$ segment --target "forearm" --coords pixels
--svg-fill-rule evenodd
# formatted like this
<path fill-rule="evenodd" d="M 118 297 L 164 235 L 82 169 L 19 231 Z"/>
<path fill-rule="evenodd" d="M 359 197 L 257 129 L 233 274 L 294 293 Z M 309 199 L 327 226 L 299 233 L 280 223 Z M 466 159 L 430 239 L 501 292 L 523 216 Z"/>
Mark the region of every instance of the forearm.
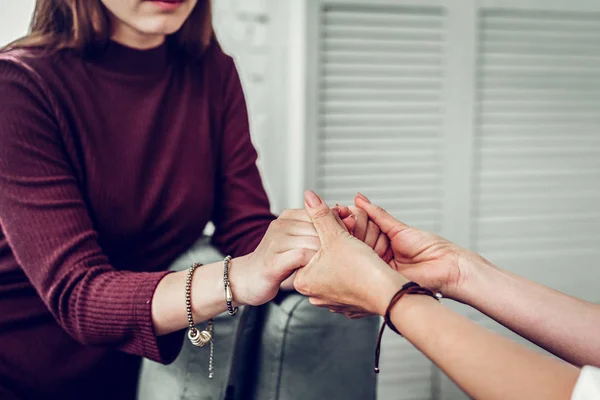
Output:
<path fill-rule="evenodd" d="M 162 279 L 155 292 L 152 304 L 152 316 L 157 335 L 163 335 L 186 328 L 188 326 L 185 299 L 185 286 L 188 270 L 168 274 Z M 218 262 L 198 267 L 194 273 L 191 287 L 192 291 L 192 311 L 195 323 L 199 324 L 227 310 L 225 299 L 223 276 L 223 262 Z M 243 284 L 236 279 L 236 268 L 243 268 L 248 257 L 241 257 L 232 260 L 229 276 L 232 290 L 234 294 L 234 305 L 239 306 L 244 304 L 235 301 L 236 288 Z"/>
<path fill-rule="evenodd" d="M 515 400 L 550 399 L 569 399 L 579 374 L 577 368 L 535 352 L 483 328 L 447 308 L 428 297 L 409 295 L 401 299 L 393 309 L 392 320 L 403 335 L 447 374 L 456 383 L 473 398 L 482 399 L 511 399 Z"/>
<path fill-rule="evenodd" d="M 483 260 L 477 260 L 470 270 L 474 272 L 463 289 L 464 294 L 462 300 L 517 333 L 563 359 L 577 366 L 589 365 L 600 366 L 600 306 L 567 295 L 497 268 Z"/>

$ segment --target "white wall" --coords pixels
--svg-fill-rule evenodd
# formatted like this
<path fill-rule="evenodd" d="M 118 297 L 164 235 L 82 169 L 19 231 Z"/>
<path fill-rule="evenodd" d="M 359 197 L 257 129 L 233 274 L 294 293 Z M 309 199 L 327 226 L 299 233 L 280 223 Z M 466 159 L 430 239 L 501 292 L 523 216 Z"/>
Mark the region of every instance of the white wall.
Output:
<path fill-rule="evenodd" d="M 288 150 L 288 138 L 286 122 L 287 65 L 288 49 L 287 44 L 288 35 L 287 20 L 289 3 L 278 0 L 214 0 L 214 21 L 216 33 L 225 51 L 234 57 L 243 84 L 248 106 L 253 140 L 259 154 L 259 165 L 265 186 L 271 200 L 273 210 L 277 213 L 288 206 L 287 179 L 289 175 Z"/>
<path fill-rule="evenodd" d="M 303 204 L 305 157 L 306 115 L 305 93 L 306 89 L 306 0 L 213 0 L 215 28 L 219 39 L 226 52 L 234 57 L 241 76 L 248 104 L 253 141 L 259 153 L 259 167 L 274 211 L 279 212 L 285 208 L 301 208 Z"/>
<path fill-rule="evenodd" d="M 0 47 L 26 34 L 33 9 L 34 8 L 35 0 L 20 0 L 16 1 L 8 0 L 0 0 Z"/>

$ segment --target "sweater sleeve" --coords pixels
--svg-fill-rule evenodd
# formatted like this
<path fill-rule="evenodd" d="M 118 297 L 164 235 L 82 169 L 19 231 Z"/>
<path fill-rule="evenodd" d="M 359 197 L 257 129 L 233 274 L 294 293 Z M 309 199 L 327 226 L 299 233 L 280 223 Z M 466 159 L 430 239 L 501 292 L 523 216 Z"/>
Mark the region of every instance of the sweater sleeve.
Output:
<path fill-rule="evenodd" d="M 60 120 L 39 76 L 31 68 L 16 59 L 12 61 L 0 60 L 0 226 L 17 261 L 60 326 L 76 340 L 86 345 L 116 347 L 122 351 L 165 363 L 172 361 L 180 350 L 183 338 L 180 333 L 158 338 L 155 333 L 151 315 L 151 302 L 156 286 L 166 273 L 140 273 L 115 270 L 102 250 L 85 201 L 62 141 Z"/>
<path fill-rule="evenodd" d="M 218 173 L 216 183 L 215 209 L 213 215 L 213 221 L 215 225 L 215 233 L 213 237 L 213 243 L 221 252 L 235 256 L 245 255 L 255 250 L 267 230 L 270 223 L 275 217 L 270 211 L 270 205 L 256 164 L 257 154 L 251 140 L 245 99 L 239 77 L 232 59 L 227 56 L 224 64 L 225 80 L 223 88 L 222 123 L 221 141 L 218 160 Z"/>

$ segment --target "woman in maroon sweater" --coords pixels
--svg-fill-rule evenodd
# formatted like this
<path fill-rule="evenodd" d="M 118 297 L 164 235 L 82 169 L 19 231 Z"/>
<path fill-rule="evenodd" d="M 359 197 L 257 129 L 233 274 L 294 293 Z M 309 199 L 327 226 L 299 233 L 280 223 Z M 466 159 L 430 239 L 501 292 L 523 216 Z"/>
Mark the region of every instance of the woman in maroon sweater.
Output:
<path fill-rule="evenodd" d="M 0 399 L 58 398 L 63 399 L 133 399 L 140 356 L 168 364 L 179 353 L 187 324 L 183 296 L 187 272 L 167 273 L 165 268 L 200 237 L 209 220 L 217 227 L 212 242 L 224 253 L 234 256 L 229 275 L 236 304 L 259 305 L 272 300 L 283 282 L 296 268 L 306 264 L 321 244 L 305 211 L 287 211 L 274 222 L 255 162 L 257 155 L 251 142 L 243 93 L 233 60 L 222 52 L 213 36 L 209 0 L 92 0 L 86 1 L 38 0 L 30 34 L 0 54 Z M 195 323 L 202 327 L 205 321 L 225 310 L 222 262 L 198 268 L 192 282 L 192 310 Z"/>

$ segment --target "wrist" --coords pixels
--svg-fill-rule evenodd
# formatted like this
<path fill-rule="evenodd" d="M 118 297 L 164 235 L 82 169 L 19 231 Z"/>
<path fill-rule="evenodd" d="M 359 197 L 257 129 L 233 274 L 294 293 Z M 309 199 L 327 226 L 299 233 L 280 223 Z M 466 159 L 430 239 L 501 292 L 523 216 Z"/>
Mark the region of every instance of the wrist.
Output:
<path fill-rule="evenodd" d="M 410 340 L 412 339 L 410 328 L 411 324 L 415 321 L 422 318 L 429 319 L 431 315 L 432 307 L 436 307 L 441 306 L 441 303 L 429 296 L 414 294 L 406 294 L 395 303 L 392 307 L 390 315 L 390 318 L 395 326 L 403 336 Z"/>
<path fill-rule="evenodd" d="M 408 281 L 404 276 L 397 272 L 390 269 L 391 270 L 382 273 L 377 283 L 370 291 L 373 295 L 371 308 L 377 315 L 384 316 L 393 297 Z"/>
<path fill-rule="evenodd" d="M 498 269 L 487 260 L 478 254 L 470 251 L 466 251 L 459 256 L 459 269 L 461 272 L 462 278 L 457 288 L 456 293 L 450 296 L 457 301 L 467 304 L 472 305 L 486 292 L 483 285 L 493 279 L 491 276 Z"/>
<path fill-rule="evenodd" d="M 247 305 L 249 304 L 248 300 L 248 296 L 245 295 L 245 288 L 248 281 L 244 274 L 248 269 L 251 262 L 251 254 L 244 256 L 235 258 L 230 261 L 228 275 L 230 287 L 233 297 L 232 306 L 237 307 Z M 222 278 L 220 282 L 221 289 L 224 293 L 224 284 Z M 222 301 L 225 302 L 225 294 Z"/>

